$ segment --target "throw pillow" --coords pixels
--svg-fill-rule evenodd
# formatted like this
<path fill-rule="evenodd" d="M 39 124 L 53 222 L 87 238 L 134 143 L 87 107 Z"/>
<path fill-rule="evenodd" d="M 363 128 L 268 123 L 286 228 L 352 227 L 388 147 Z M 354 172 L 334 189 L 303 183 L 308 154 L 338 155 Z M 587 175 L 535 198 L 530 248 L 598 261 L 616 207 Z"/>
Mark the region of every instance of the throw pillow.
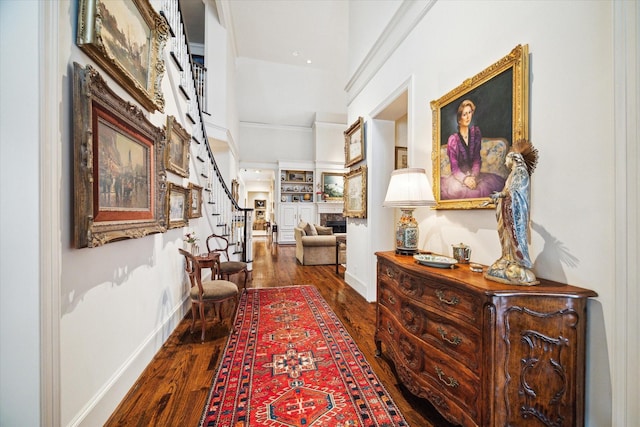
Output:
<path fill-rule="evenodd" d="M 310 223 L 307 223 L 306 227 L 304 229 L 308 237 L 309 236 L 317 236 L 318 234 L 314 225 Z"/>
<path fill-rule="evenodd" d="M 315 225 L 316 230 L 319 236 L 320 235 L 331 235 L 333 234 L 333 230 L 332 227 L 328 227 L 319 225 Z"/>
<path fill-rule="evenodd" d="M 297 226 L 297 228 L 299 228 L 303 230 L 307 227 L 308 223 L 303 221 L 301 221 Z"/>

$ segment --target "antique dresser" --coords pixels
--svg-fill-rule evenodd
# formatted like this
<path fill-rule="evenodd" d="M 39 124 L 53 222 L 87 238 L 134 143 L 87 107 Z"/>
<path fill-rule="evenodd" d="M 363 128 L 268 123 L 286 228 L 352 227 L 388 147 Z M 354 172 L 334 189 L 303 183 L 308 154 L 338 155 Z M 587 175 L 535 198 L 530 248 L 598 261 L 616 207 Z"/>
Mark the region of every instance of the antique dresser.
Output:
<path fill-rule="evenodd" d="M 415 395 L 428 399 L 438 411 L 452 423 L 467 426 L 582 426 L 584 422 L 584 389 L 587 298 L 598 296 L 593 291 L 541 279 L 541 285 L 530 287 L 506 285 L 486 280 L 481 273 L 471 272 L 468 265 L 460 264 L 450 270 L 419 265 L 411 256 L 397 255 L 393 252 L 377 252 L 377 312 L 375 340 L 378 354 L 384 353 L 394 364 L 400 380 Z"/>

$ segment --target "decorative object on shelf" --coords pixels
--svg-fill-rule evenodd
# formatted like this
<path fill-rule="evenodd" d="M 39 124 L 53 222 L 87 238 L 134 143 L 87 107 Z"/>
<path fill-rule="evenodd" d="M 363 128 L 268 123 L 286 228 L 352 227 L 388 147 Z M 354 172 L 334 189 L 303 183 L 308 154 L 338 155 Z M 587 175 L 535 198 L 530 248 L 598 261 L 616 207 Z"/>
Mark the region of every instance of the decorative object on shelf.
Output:
<path fill-rule="evenodd" d="M 283 195 L 282 197 L 281 195 L 281 202 L 287 202 L 287 197 Z"/>
<path fill-rule="evenodd" d="M 440 268 L 453 268 L 459 261 L 456 259 L 444 256 L 431 254 L 416 254 L 412 256 L 419 263 L 423 265 Z"/>
<path fill-rule="evenodd" d="M 481 264 L 475 263 L 471 263 L 470 262 L 469 267 L 472 272 L 481 273 L 483 272 L 483 267 Z"/>
<path fill-rule="evenodd" d="M 322 172 L 322 181 L 321 185 L 322 193 L 326 195 L 325 200 L 342 201 L 344 196 L 344 173 L 340 173 Z"/>
<path fill-rule="evenodd" d="M 413 211 L 416 207 L 423 206 L 433 206 L 435 203 L 433 199 L 432 192 L 424 169 L 420 168 L 395 169 L 392 173 L 385 199 L 383 203 L 383 207 L 399 207 L 402 213 L 401 217 L 396 227 L 396 253 L 406 255 L 413 254 L 418 251 L 419 235 L 419 227 L 417 222 L 413 216 Z"/>
<path fill-rule="evenodd" d="M 343 214 L 345 217 L 358 218 L 367 218 L 367 166 L 362 166 L 345 174 L 344 201 Z"/>
<path fill-rule="evenodd" d="M 459 262 L 464 264 L 469 263 L 470 259 L 471 252 L 471 248 L 467 245 L 461 243 L 456 245 L 452 245 L 453 258 L 454 258 Z"/>
<path fill-rule="evenodd" d="M 182 227 L 188 225 L 189 199 L 189 190 L 179 185 L 170 182 L 168 186 L 166 207 L 167 207 L 168 228 L 170 229 Z"/>
<path fill-rule="evenodd" d="M 163 111 L 165 102 L 161 88 L 165 67 L 162 53 L 170 32 L 166 20 L 157 13 L 148 0 L 110 1 L 80 0 L 78 8 L 78 26 L 76 44 L 139 102 L 146 109 L 152 112 L 156 110 Z"/>
<path fill-rule="evenodd" d="M 395 147 L 395 169 L 403 169 L 408 167 L 408 160 L 407 147 Z"/>
<path fill-rule="evenodd" d="M 189 168 L 190 144 L 191 138 L 187 131 L 178 122 L 174 116 L 167 116 L 166 130 L 167 148 L 165 151 L 165 166 L 167 170 L 185 178 L 189 178 Z"/>
<path fill-rule="evenodd" d="M 465 209 L 486 208 L 492 191 L 500 191 L 509 172 L 503 163 L 512 142 L 528 137 L 528 94 L 529 88 L 528 45 L 518 45 L 506 56 L 437 100 L 431 102 L 433 130 L 432 140 L 433 186 L 437 209 Z"/>
<path fill-rule="evenodd" d="M 303 198 L 304 201 L 310 201 L 311 199 L 311 194 L 309 193 L 304 193 Z"/>
<path fill-rule="evenodd" d="M 196 233 L 192 230 L 191 230 L 183 236 L 183 240 L 188 246 L 190 253 L 195 256 L 199 255 L 199 248 L 197 243 L 199 239 L 196 235 Z"/>
<path fill-rule="evenodd" d="M 344 133 L 345 139 L 345 168 L 353 165 L 365 159 L 365 129 L 363 117 L 359 117 Z"/>
<path fill-rule="evenodd" d="M 200 186 L 189 182 L 189 197 L 190 203 L 189 214 L 189 218 L 198 218 L 202 216 L 202 194 L 203 188 Z"/>
<path fill-rule="evenodd" d="M 74 148 L 74 244 L 76 248 L 99 246 L 114 241 L 140 237 L 153 233 L 166 231 L 165 203 L 166 173 L 163 160 L 165 147 L 165 136 L 163 130 L 150 123 L 142 110 L 117 96 L 93 67 L 74 63 L 73 86 Z"/>
<path fill-rule="evenodd" d="M 501 257 L 490 266 L 485 273 L 485 278 L 499 282 L 517 285 L 535 285 L 539 283 L 531 269 L 533 265 L 530 259 L 528 247 L 530 230 L 530 217 L 529 213 L 530 193 L 530 177 L 535 169 L 538 159 L 538 152 L 529 141 L 519 140 L 514 144 L 511 152 L 507 155 L 506 164 L 511 170 L 503 190 L 492 195 L 491 202 L 495 204 L 498 227 L 498 232 L 502 249 Z"/>

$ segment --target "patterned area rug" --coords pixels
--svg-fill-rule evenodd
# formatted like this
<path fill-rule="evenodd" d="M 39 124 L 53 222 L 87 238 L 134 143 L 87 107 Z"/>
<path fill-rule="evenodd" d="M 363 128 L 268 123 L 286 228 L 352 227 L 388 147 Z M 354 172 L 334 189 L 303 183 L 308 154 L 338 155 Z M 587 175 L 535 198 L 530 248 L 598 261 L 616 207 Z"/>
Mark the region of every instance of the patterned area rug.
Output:
<path fill-rule="evenodd" d="M 314 286 L 296 286 L 277 288 L 249 289 L 242 295 L 234 325 L 213 383 L 200 425 L 225 427 L 254 426 L 330 426 L 334 427 L 353 426 L 408 426 L 406 422 L 355 343 L 337 317 Z"/>

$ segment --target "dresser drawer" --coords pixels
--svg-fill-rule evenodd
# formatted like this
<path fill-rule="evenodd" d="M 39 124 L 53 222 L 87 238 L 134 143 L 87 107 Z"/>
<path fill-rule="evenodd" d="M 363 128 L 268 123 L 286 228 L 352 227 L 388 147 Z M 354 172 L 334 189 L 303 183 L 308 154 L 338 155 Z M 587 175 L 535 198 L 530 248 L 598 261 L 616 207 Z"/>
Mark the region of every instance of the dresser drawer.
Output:
<path fill-rule="evenodd" d="M 481 338 L 479 329 L 470 326 L 466 323 L 443 317 L 430 310 L 426 309 L 407 300 L 401 302 L 398 317 L 401 324 L 408 332 L 440 350 L 452 358 L 462 363 L 473 371 L 477 376 L 480 372 L 481 354 L 480 350 L 481 344 Z"/>
<path fill-rule="evenodd" d="M 461 287 L 450 286 L 443 283 L 439 283 L 400 268 L 390 263 L 383 261 L 378 263 L 378 280 L 392 289 L 397 289 L 397 293 L 414 299 L 430 306 L 446 314 L 451 315 L 469 322 L 476 327 L 481 318 L 481 299 L 477 296 Z"/>

